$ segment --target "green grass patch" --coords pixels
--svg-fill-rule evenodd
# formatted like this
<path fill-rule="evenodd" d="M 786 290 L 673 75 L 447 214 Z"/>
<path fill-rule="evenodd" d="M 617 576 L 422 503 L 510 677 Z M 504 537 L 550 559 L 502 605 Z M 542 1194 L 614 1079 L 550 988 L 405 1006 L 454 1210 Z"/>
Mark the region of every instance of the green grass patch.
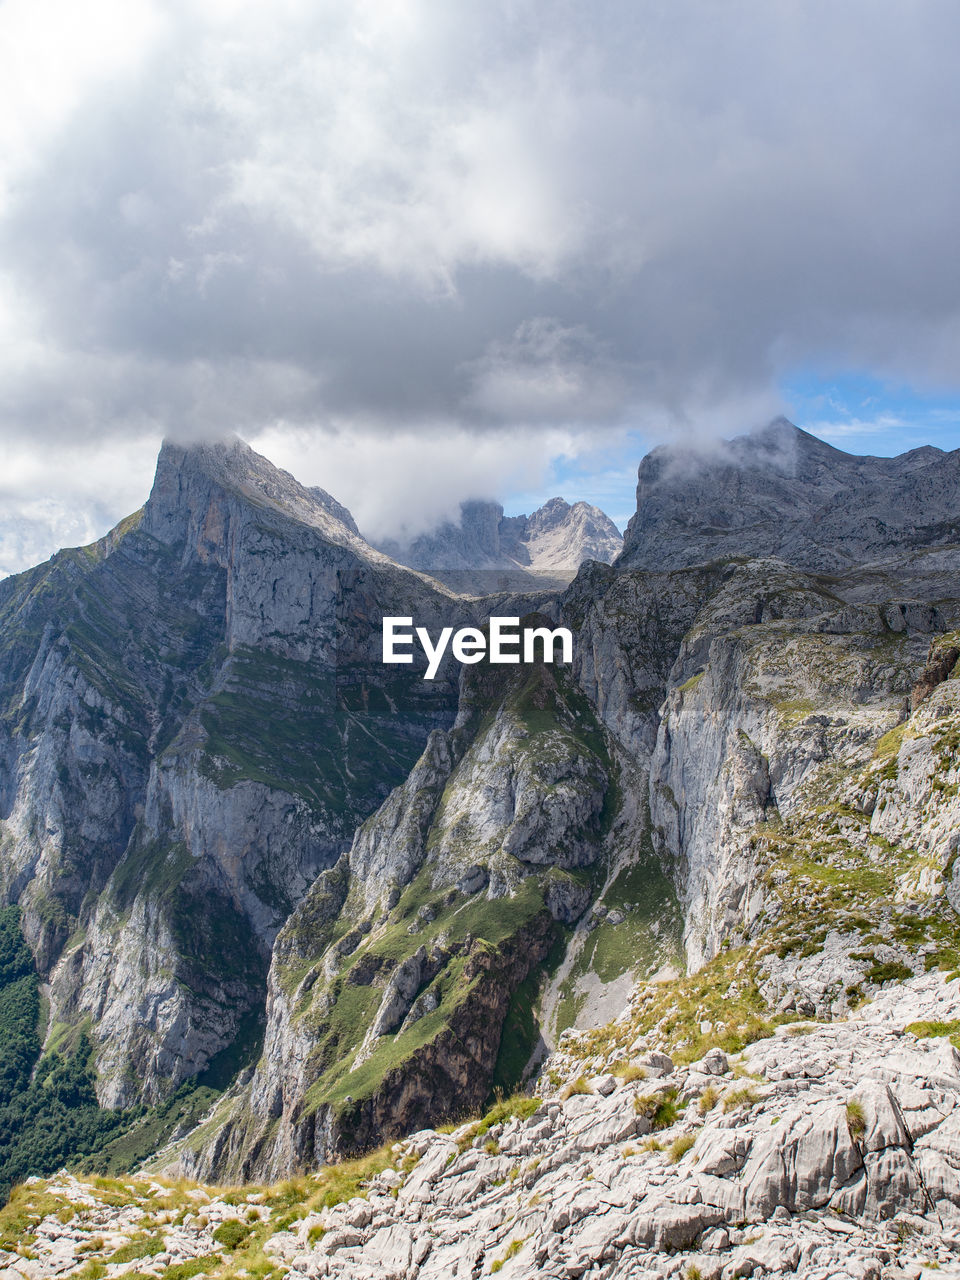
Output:
<path fill-rule="evenodd" d="M 629 906 L 624 918 L 615 925 L 605 917 L 589 936 L 575 966 L 575 973 L 593 972 L 604 982 L 611 982 L 628 971 L 645 978 L 668 961 L 681 962 L 682 915 L 673 886 L 651 850 L 636 863 L 623 869 L 604 893 L 602 900 L 609 912 Z"/>
<path fill-rule="evenodd" d="M 491 1265 L 491 1274 L 499 1273 L 507 1261 L 518 1255 L 528 1237 L 513 1240 L 508 1246 L 501 1259 L 496 1259 Z"/>
<path fill-rule="evenodd" d="M 881 985 L 889 981 L 902 981 L 914 976 L 911 968 L 902 962 L 896 961 L 875 961 L 866 972 L 865 976 L 868 981 Z"/>
<path fill-rule="evenodd" d="M 703 679 L 706 673 L 705 670 L 694 674 L 682 683 L 679 687 L 679 692 L 684 693 L 688 692 L 695 688 Z"/>
<path fill-rule="evenodd" d="M 492 1079 L 492 1090 L 501 1093 L 514 1092 L 522 1082 L 524 1070 L 539 1040 L 540 1031 L 537 1012 L 545 971 L 549 972 L 551 961 L 558 962 L 562 953 L 563 939 L 558 937 L 544 965 L 534 967 L 513 993 L 503 1025 L 499 1052 Z"/>
<path fill-rule="evenodd" d="M 248 1237 L 253 1229 L 251 1225 L 238 1219 L 226 1219 L 213 1231 L 213 1237 L 215 1241 L 229 1251 L 235 1251 Z"/>
<path fill-rule="evenodd" d="M 798 724 L 816 711 L 818 706 L 809 699 L 787 699 L 773 703 L 779 716 L 790 727 Z"/>
<path fill-rule="evenodd" d="M 49 1193 L 41 1186 L 35 1185 L 19 1185 L 12 1190 L 7 1202 L 0 1210 L 0 1248 L 14 1253 L 19 1246 L 31 1243 L 35 1237 L 35 1229 L 45 1217 L 55 1214 L 62 1208 L 63 1202 Z"/>
<path fill-rule="evenodd" d="M 634 1099 L 634 1109 L 637 1114 L 649 1120 L 654 1130 L 661 1130 L 671 1127 L 679 1118 L 679 1109 L 676 1102 L 677 1090 L 671 1087 L 646 1095 L 637 1095 Z"/>
<path fill-rule="evenodd" d="M 202 1274 L 209 1274 L 223 1263 L 222 1255 L 215 1253 L 211 1253 L 166 1267 L 160 1274 L 160 1280 L 192 1280 L 192 1277 Z"/>
<path fill-rule="evenodd" d="M 759 1103 L 760 1099 L 753 1086 L 746 1086 L 736 1090 L 729 1091 L 723 1095 L 723 1110 L 725 1114 L 744 1108 L 751 1109 Z"/>
<path fill-rule="evenodd" d="M 577 1095 L 586 1095 L 592 1093 L 591 1087 L 583 1076 L 579 1076 L 565 1086 L 561 1093 L 562 1100 L 566 1100 Z"/>
<path fill-rule="evenodd" d="M 137 1260 L 152 1257 L 164 1251 L 165 1244 L 163 1235 L 158 1233 L 150 1234 L 146 1233 L 135 1236 L 126 1244 L 119 1247 L 106 1261 L 112 1265 L 131 1262 Z"/>
<path fill-rule="evenodd" d="M 334 1002 L 317 1002 L 308 1016 L 315 1021 L 320 1037 L 313 1057 L 318 1076 L 307 1092 L 307 1103 L 312 1109 L 329 1102 L 339 1107 L 349 1095 L 355 1102 L 374 1094 L 384 1078 L 448 1027 L 454 1011 L 470 998 L 482 976 L 465 977 L 468 958 L 463 951 L 453 954 L 430 985 L 438 1006 L 404 1029 L 381 1036 L 371 1056 L 353 1071 L 351 1061 L 379 1004 L 382 992 L 376 987 L 352 984 L 341 974 L 329 990 Z M 493 901 L 482 897 L 466 898 L 453 894 L 454 901 L 438 910 L 433 919 L 413 935 L 408 930 L 423 902 L 426 876 L 410 885 L 391 917 L 389 925 L 362 943 L 352 957 L 350 970 L 367 960 L 382 960 L 388 969 L 442 933 L 450 950 L 470 937 L 473 947 L 485 946 L 494 958 L 503 942 L 515 936 L 545 910 L 537 876 L 527 876 L 516 893 Z M 518 1000 L 517 1016 L 533 1017 L 533 981 Z M 522 1045 L 515 1053 L 510 1071 L 515 1070 L 523 1050 Z M 526 1015 L 521 1004 L 524 999 L 529 1003 Z M 320 991 L 311 994 L 315 1001 Z"/>
<path fill-rule="evenodd" d="M 672 1163 L 678 1163 L 681 1158 L 695 1145 L 697 1135 L 693 1132 L 689 1132 L 677 1136 L 670 1145 L 668 1149 L 669 1157 Z"/>
<path fill-rule="evenodd" d="M 854 1142 L 861 1142 L 866 1132 L 866 1123 L 865 1114 L 861 1103 L 856 1099 L 851 1099 L 846 1103 L 845 1112 L 847 1125 L 850 1135 Z"/>
<path fill-rule="evenodd" d="M 904 1030 L 919 1039 L 948 1037 L 956 1048 L 960 1049 L 960 1019 L 951 1021 L 918 1021 L 907 1025 Z"/>

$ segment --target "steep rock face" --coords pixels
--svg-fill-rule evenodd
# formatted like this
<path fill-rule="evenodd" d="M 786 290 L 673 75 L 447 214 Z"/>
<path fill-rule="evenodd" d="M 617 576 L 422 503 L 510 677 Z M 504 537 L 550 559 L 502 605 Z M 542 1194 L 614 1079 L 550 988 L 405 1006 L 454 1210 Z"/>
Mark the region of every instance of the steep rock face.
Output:
<path fill-rule="evenodd" d="M 849 800 L 870 816 L 870 833 L 891 843 L 909 845 L 922 857 L 933 858 L 946 872 L 946 891 L 955 910 L 960 902 L 956 857 L 960 852 L 960 698 L 960 672 L 955 661 L 949 679 L 938 686 L 908 720 L 887 741 L 875 776 L 861 792 L 853 784 Z"/>
<path fill-rule="evenodd" d="M 797 573 L 773 561 L 731 569 L 724 587 L 709 601 L 681 646 L 664 705 L 650 771 L 651 818 L 656 845 L 675 859 L 685 889 L 687 959 L 696 967 L 714 955 L 733 927 L 751 923 L 764 904 L 754 856 L 754 835 L 759 824 L 788 817 L 808 800 L 811 785 L 828 763 L 838 770 L 851 770 L 869 761 L 881 737 L 901 723 L 909 707 L 909 696 L 935 632 L 951 630 L 960 615 L 960 601 L 941 601 L 935 606 L 846 604 L 839 594 L 844 584 Z"/>
<path fill-rule="evenodd" d="M 589 867 L 599 859 L 604 843 L 604 803 L 610 762 L 605 741 L 576 685 L 565 673 L 543 666 L 520 671 L 465 668 L 459 716 L 450 732 L 435 732 L 407 780 L 361 828 L 337 867 L 321 875 L 277 939 L 268 984 L 268 1019 L 263 1055 L 245 1096 L 226 1103 L 212 1134 L 182 1150 L 180 1167 L 231 1176 L 278 1176 L 341 1152 L 350 1151 L 481 1104 L 495 1079 L 502 1047 L 500 1031 L 516 992 L 562 930 L 590 902 Z"/>
<path fill-rule="evenodd" d="M 123 853 L 145 798 L 152 734 L 160 731 L 165 707 L 165 675 L 157 651 L 165 648 L 178 654 L 177 694 L 185 703 L 194 697 L 209 650 L 222 640 L 223 582 L 217 575 L 180 581 L 178 592 L 166 590 L 173 561 L 160 546 L 137 536 L 138 516 L 117 537 L 80 552 L 62 552 L 48 564 L 0 584 L 3 713 L 0 722 L 3 763 L 0 873 L 6 897 L 22 901 L 28 938 L 42 966 L 48 967 L 67 939 L 88 889 L 99 892 Z M 157 648 L 143 648 L 138 641 L 151 627 Z"/>
<path fill-rule="evenodd" d="M 532 569 L 541 570 L 575 568 L 588 559 L 610 564 L 622 548 L 622 537 L 611 520 L 597 507 L 582 500 L 570 505 L 559 497 L 554 497 L 531 515 L 505 518 L 501 524 L 501 544 L 506 554 L 523 564 L 526 559 Z"/>
<path fill-rule="evenodd" d="M 812 793 L 820 804 L 836 804 L 837 778 L 856 777 L 914 704 L 939 697 L 960 605 L 909 599 L 910 572 L 891 562 L 884 574 L 816 575 L 777 561 L 736 560 L 662 573 L 590 565 L 549 610 L 576 632 L 573 677 L 585 697 L 580 713 L 604 725 L 608 763 L 594 783 L 582 742 L 557 775 L 546 752 L 535 768 L 512 753 L 525 741 L 511 715 L 491 714 L 490 689 L 466 682 L 456 735 L 480 709 L 485 726 L 477 738 L 439 739 L 409 782 L 356 837 L 349 862 L 339 940 L 324 954 L 322 979 L 307 976 L 313 1014 L 281 983 L 296 916 L 274 954 L 267 1053 L 254 1081 L 254 1114 L 271 1119 L 255 1139 L 231 1121 L 206 1155 L 186 1153 L 187 1170 L 280 1173 L 351 1145 L 350 1133 L 382 1137 L 391 1091 L 409 1103 L 421 1078 L 414 1058 L 400 1068 L 382 1058 L 425 1015 L 440 1010 L 449 1026 L 442 985 L 431 989 L 453 954 L 423 943 L 433 908 L 411 914 L 409 886 L 429 867 L 434 888 L 445 885 L 468 897 L 510 901 L 524 890 L 516 863 L 551 865 L 551 883 L 537 885 L 541 902 L 570 932 L 562 965 L 541 999 L 541 1028 L 549 1038 L 572 1021 L 615 1011 L 604 992 L 627 994 L 619 979 L 665 972 L 674 920 L 665 871 L 684 905 L 687 964 L 695 971 L 733 943 L 760 936 L 772 916 L 787 917 L 769 878 L 784 875 L 771 840 L 757 835 L 791 822 L 806 842 Z M 756 971 L 756 980 L 774 1003 L 796 987 L 819 1013 L 846 1006 L 871 964 L 848 958 L 862 943 L 856 934 L 840 950 L 827 934 L 807 969 L 772 957 Z M 377 993 L 355 1012 L 348 1050 L 353 1085 L 331 1093 L 332 1076 L 318 1082 L 318 1046 L 336 1019 L 344 997 L 323 984 L 346 968 L 356 975 L 345 986 L 372 984 Z M 607 816 L 602 859 L 584 835 L 600 796 Z M 599 871 L 588 892 L 560 876 L 582 860 Z M 413 942 L 386 955 L 378 940 L 405 920 Z M 576 837 L 568 847 L 553 818 L 558 815 Z M 469 910 L 452 896 L 439 912 Z M 348 969 L 340 946 L 359 959 Z"/>
<path fill-rule="evenodd" d="M 852 457 L 780 419 L 764 430 L 698 450 L 664 446 L 653 451 L 640 464 L 636 513 L 626 530 L 621 565 L 673 569 L 731 556 L 778 557 L 799 568 L 832 572 L 915 550 L 954 549 L 948 563 L 956 572 L 960 525 L 960 449 L 947 454 L 928 446 L 891 458 Z M 917 569 L 931 568 L 923 555 Z"/>
<path fill-rule="evenodd" d="M 780 420 L 763 431 L 698 452 L 662 448 L 640 464 L 637 508 L 616 567 L 693 566 L 714 559 L 715 579 L 701 580 L 697 614 L 679 646 L 655 723 L 656 741 L 650 761 L 650 807 L 655 846 L 675 868 L 685 905 L 688 961 L 699 966 L 763 909 L 753 839 L 757 825 L 791 814 L 827 761 L 849 770 L 868 761 L 878 741 L 943 680 L 953 650 L 942 649 L 923 665 L 932 638 L 956 627 L 960 455 L 923 448 L 893 459 L 852 458 Z"/>
<path fill-rule="evenodd" d="M 555 615 L 575 632 L 574 671 L 583 691 L 603 723 L 625 753 L 641 767 L 646 768 L 655 745 L 659 711 L 679 647 L 707 599 L 714 593 L 723 571 L 698 568 L 667 573 L 639 570 L 624 570 L 593 564 L 585 566 L 558 602 Z"/>
<path fill-rule="evenodd" d="M 335 860 L 361 821 L 413 764 L 430 729 L 453 718 L 456 690 L 446 679 L 425 683 L 418 672 L 379 667 L 380 614 L 412 611 L 436 625 L 450 601 L 365 546 L 328 496 L 308 491 L 239 443 L 184 449 L 165 445 L 145 510 L 91 549 L 62 553 L 49 564 L 1 584 L 3 618 L 0 873 L 6 898 L 20 902 L 27 937 L 51 986 L 53 1028 L 91 1017 L 99 1054 L 100 1095 L 108 1106 L 161 1096 L 231 1042 L 263 1000 L 264 977 L 275 933 L 320 870 Z"/>
<path fill-rule="evenodd" d="M 881 735 L 882 724 L 866 724 L 866 750 L 855 750 L 855 738 L 834 732 L 819 760 L 803 760 L 806 774 L 780 809 L 767 809 L 762 820 L 738 829 L 728 812 L 720 846 L 701 847 L 701 873 L 690 878 L 691 891 L 710 873 L 720 882 L 716 902 L 705 895 L 688 908 L 688 942 L 698 962 L 689 973 L 664 986 L 639 984 L 618 1019 L 595 1033 L 568 1032 L 561 1039 L 561 1055 L 581 1060 L 581 1070 L 596 1071 L 645 1046 L 688 1061 L 720 1048 L 730 1051 L 800 1018 L 843 1021 L 875 1010 L 876 1019 L 901 1029 L 909 1017 L 893 1012 L 903 987 L 928 992 L 931 1004 L 911 1014 L 918 1035 L 948 1035 L 960 1029 L 960 1002 L 944 993 L 938 970 L 953 978 L 960 969 L 960 914 L 957 910 L 957 855 L 960 850 L 960 667 L 956 666 L 912 714 Z M 932 653 L 955 644 L 955 631 L 933 640 Z M 849 653 L 837 662 L 843 692 Z M 773 741 L 781 762 L 791 740 Z M 679 823 L 697 812 L 683 807 Z M 768 773 L 774 776 L 777 757 L 772 753 Z M 719 892 L 730 886 L 738 890 L 724 899 Z M 803 745 L 803 736 L 793 736 L 792 746 Z"/>
<path fill-rule="evenodd" d="M 933 635 L 952 627 L 960 604 L 943 600 L 929 605 L 914 601 L 860 602 L 859 597 L 897 589 L 896 578 L 885 574 L 878 583 L 853 574 L 841 581 L 798 571 L 779 561 L 731 561 L 665 573 L 590 566 L 558 601 L 558 614 L 577 629 L 575 672 L 649 800 L 649 818 L 642 818 L 637 838 L 651 841 L 657 864 L 669 873 L 684 905 L 687 964 L 699 967 L 761 912 L 764 900 L 754 848 L 757 826 L 793 812 L 826 760 L 851 768 L 869 759 L 877 741 L 904 718 Z"/>

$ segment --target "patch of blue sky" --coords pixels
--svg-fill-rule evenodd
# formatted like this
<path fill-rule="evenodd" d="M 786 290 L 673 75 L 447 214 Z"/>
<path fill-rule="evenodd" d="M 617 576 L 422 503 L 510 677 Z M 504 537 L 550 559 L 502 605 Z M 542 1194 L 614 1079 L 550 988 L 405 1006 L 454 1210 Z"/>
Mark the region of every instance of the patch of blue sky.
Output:
<path fill-rule="evenodd" d="M 780 387 L 786 414 L 794 423 L 838 448 L 857 454 L 892 456 L 923 445 L 933 445 L 948 451 L 960 447 L 960 396 L 955 391 L 923 392 L 905 384 L 888 383 L 864 374 L 848 373 L 827 376 L 801 371 L 782 380 Z"/>
<path fill-rule="evenodd" d="M 920 391 L 908 385 L 887 382 L 862 373 L 847 372 L 825 375 L 810 371 L 795 371 L 780 382 L 779 390 L 786 416 L 795 424 L 844 451 L 861 455 L 892 456 L 926 444 L 946 450 L 960 448 L 960 396 L 954 391 Z M 552 458 L 542 482 L 537 487 L 513 491 L 504 496 L 506 514 L 529 513 L 557 494 L 572 502 L 582 499 L 603 509 L 622 531 L 634 512 L 638 464 L 643 455 L 659 440 L 637 429 L 624 432 L 587 451 Z M 744 431 L 756 424 L 744 423 Z"/>
<path fill-rule="evenodd" d="M 532 512 L 553 496 L 561 496 L 571 503 L 582 500 L 598 507 L 605 512 L 622 532 L 636 509 L 637 470 L 640 460 L 656 442 L 648 435 L 639 431 L 628 431 L 605 444 L 585 452 L 555 456 L 550 460 L 544 480 L 537 487 L 509 492 L 502 501 L 507 515 Z"/>

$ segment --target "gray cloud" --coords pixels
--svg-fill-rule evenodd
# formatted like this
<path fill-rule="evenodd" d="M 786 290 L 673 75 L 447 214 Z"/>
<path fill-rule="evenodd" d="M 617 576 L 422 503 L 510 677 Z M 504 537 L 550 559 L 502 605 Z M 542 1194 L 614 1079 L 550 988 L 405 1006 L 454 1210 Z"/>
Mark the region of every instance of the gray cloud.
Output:
<path fill-rule="evenodd" d="M 957 386 L 960 333 L 960 260 L 955 251 L 960 172 L 954 162 L 960 94 L 955 68 L 960 12 L 949 0 L 878 6 L 874 0 L 729 0 L 602 0 L 594 4 L 496 0 L 488 4 L 366 0 L 350 5 L 294 0 L 268 7 L 239 0 L 128 5 L 92 0 L 89 43 L 60 49 L 45 99 L 27 74 L 8 92 L 10 113 L 24 97 L 38 124 L 33 136 L 0 137 L 0 337 L 0 432 L 5 439 L 68 440 L 289 428 L 360 434 L 521 429 L 608 433 L 632 426 L 668 433 L 775 411 L 777 375 L 800 365 L 855 366 L 886 376 Z M 59 38 L 44 5 L 3 8 L 40 64 Z"/>

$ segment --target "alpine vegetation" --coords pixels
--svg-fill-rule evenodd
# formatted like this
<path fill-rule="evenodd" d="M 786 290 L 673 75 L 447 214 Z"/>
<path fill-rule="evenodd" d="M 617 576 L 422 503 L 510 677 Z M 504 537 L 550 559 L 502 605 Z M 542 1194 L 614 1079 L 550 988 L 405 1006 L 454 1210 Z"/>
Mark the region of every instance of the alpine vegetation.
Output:
<path fill-rule="evenodd" d="M 510 579 L 486 592 L 479 574 L 462 591 L 367 544 L 346 509 L 239 444 L 162 447 L 150 499 L 106 537 L 0 583 L 0 1175 L 12 1189 L 0 1216 L 0 1265 L 11 1280 L 122 1275 L 433 1280 L 454 1276 L 622 1278 L 954 1274 L 960 1262 L 960 457 L 927 447 L 890 459 L 852 457 L 783 422 L 704 455 L 659 448 L 640 463 L 637 508 L 614 563 L 587 556 L 583 511 L 550 505 L 550 545 L 586 549 L 573 580 Z"/>

